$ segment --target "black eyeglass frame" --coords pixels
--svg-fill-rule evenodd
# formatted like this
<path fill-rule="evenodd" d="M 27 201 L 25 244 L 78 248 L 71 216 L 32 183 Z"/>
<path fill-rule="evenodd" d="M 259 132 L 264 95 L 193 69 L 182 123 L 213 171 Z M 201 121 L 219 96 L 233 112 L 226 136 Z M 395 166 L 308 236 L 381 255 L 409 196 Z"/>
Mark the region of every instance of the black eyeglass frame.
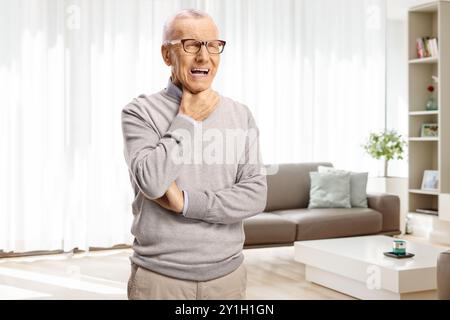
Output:
<path fill-rule="evenodd" d="M 177 40 L 172 40 L 166 41 L 166 44 L 172 44 L 172 45 L 176 44 L 181 43 L 182 45 L 183 50 L 187 53 L 194 54 L 196 54 L 201 51 L 201 47 L 204 45 L 207 50 L 209 54 L 219 54 L 223 53 L 226 43 L 226 41 L 222 40 L 217 40 L 203 41 L 195 39 L 175 39 Z M 185 46 L 185 42 L 187 42 L 188 41 L 195 41 L 200 43 L 201 44 L 196 52 L 191 52 L 186 50 Z M 219 41 L 221 43 L 222 47 L 222 48 L 220 52 L 211 52 L 209 51 L 208 44 L 215 41 Z"/>

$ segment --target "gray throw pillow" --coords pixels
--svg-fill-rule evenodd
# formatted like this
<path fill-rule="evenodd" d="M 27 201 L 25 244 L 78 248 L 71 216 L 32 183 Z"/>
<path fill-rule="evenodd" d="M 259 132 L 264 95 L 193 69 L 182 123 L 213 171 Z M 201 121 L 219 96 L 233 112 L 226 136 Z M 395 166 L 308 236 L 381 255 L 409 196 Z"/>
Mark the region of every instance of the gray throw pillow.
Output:
<path fill-rule="evenodd" d="M 350 173 L 330 173 L 310 172 L 311 184 L 310 195 L 310 199 L 308 208 L 351 208 L 350 195 Z"/>
<path fill-rule="evenodd" d="M 346 173 L 344 172 L 350 173 L 350 192 L 351 206 L 353 207 L 368 208 L 367 198 L 367 194 L 366 190 L 367 186 L 368 174 L 367 172 L 361 173 L 352 172 L 348 171 L 340 170 L 330 167 L 322 166 L 318 166 L 318 172 L 341 173 Z"/>

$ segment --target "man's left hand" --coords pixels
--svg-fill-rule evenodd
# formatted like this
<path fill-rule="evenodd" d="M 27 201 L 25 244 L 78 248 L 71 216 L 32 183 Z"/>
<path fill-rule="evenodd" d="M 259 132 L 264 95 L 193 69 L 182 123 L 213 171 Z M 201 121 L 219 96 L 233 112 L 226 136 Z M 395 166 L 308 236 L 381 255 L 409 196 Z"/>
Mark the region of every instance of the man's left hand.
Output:
<path fill-rule="evenodd" d="M 174 181 L 169 187 L 165 194 L 160 198 L 156 199 L 153 200 L 161 206 L 171 211 L 181 214 L 183 210 L 184 204 L 184 197 L 183 193 L 178 187 Z"/>

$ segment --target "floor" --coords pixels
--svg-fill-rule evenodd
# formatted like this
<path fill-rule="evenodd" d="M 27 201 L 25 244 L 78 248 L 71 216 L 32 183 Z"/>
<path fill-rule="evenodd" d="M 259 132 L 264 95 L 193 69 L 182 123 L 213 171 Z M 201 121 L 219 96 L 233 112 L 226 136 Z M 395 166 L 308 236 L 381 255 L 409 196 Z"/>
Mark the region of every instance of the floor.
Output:
<path fill-rule="evenodd" d="M 0 300 L 5 299 L 126 299 L 126 284 L 129 273 L 129 261 L 130 249 L 101 251 L 73 255 L 69 254 L 0 259 Z M 244 253 L 248 274 L 247 299 L 352 299 L 352 298 L 332 290 L 305 281 L 302 269 L 294 259 L 294 246 L 288 247 L 249 249 L 245 249 Z"/>
<path fill-rule="evenodd" d="M 126 285 L 129 274 L 129 257 L 132 249 L 120 249 L 74 254 L 64 254 L 15 258 L 6 258 L 0 259 L 0 300 L 5 299 L 126 299 Z M 245 249 L 244 253 L 248 276 L 247 299 L 314 299 L 354 299 L 348 296 L 321 286 L 305 281 L 302 266 L 294 261 L 294 246 L 271 248 Z M 429 242 L 423 239 L 409 236 L 402 236 L 407 240 L 423 242 Z M 448 246 L 433 244 L 448 250 Z"/>

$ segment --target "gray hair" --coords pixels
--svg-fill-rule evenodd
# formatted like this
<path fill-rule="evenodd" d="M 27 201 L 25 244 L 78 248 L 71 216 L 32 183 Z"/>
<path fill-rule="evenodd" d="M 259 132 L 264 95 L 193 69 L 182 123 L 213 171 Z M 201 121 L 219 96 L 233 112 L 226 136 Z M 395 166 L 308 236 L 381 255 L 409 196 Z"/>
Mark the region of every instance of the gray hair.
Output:
<path fill-rule="evenodd" d="M 173 29 L 173 24 L 176 19 L 191 18 L 197 19 L 206 18 L 212 19 L 210 15 L 202 11 L 195 9 L 183 9 L 168 19 L 165 23 L 163 29 L 163 43 L 164 43 L 169 40 L 172 40 L 174 30 Z"/>

